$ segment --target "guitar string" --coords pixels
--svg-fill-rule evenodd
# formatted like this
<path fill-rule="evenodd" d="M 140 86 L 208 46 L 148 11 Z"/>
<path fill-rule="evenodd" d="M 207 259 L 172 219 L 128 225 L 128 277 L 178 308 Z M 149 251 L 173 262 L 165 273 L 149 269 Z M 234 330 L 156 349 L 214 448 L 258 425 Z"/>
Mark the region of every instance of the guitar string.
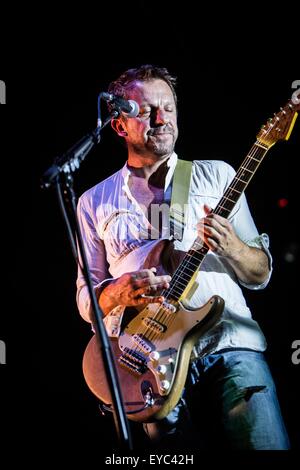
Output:
<path fill-rule="evenodd" d="M 241 168 L 241 171 L 236 173 L 234 180 L 234 184 L 230 185 L 227 189 L 219 202 L 217 207 L 214 213 L 218 214 L 222 213 L 223 209 L 223 204 L 226 203 L 227 196 L 231 191 L 233 189 L 238 190 L 242 193 L 241 188 L 245 184 L 240 180 L 239 176 L 243 176 L 244 172 L 244 169 L 249 171 L 253 174 L 255 173 L 249 169 L 252 165 L 254 156 L 263 156 L 263 149 L 258 149 L 254 147 L 252 152 L 250 151 L 244 162 L 243 168 Z M 194 263 L 193 254 L 187 253 L 187 257 L 180 266 L 180 272 L 175 274 L 173 277 L 174 281 L 184 278 L 184 274 L 186 274 L 186 267 L 191 271 L 195 271 L 189 267 L 199 268 L 205 256 L 205 254 L 199 263 Z M 202 240 L 198 241 L 200 237 L 197 237 L 193 244 L 195 254 L 198 249 L 203 247 Z M 166 298 L 171 295 L 172 292 L 167 292 Z M 158 320 L 162 320 L 162 316 L 160 319 L 156 316 Z M 175 316 L 171 314 L 171 318 Z M 159 308 L 157 313 L 159 314 Z M 189 278 L 188 282 L 191 280 Z M 184 285 L 182 282 L 180 284 Z"/>
<path fill-rule="evenodd" d="M 217 205 L 216 211 L 212 211 L 217 214 L 219 214 L 224 210 L 223 202 L 226 205 L 227 194 L 230 194 L 230 191 L 235 190 L 242 194 L 270 147 L 265 148 L 261 148 L 261 143 L 257 140 L 250 150 L 248 154 L 245 158 L 233 179 L 232 184 L 228 187 Z M 162 292 L 162 293 L 167 301 L 176 286 L 176 282 L 181 277 L 182 279 L 182 274 L 187 266 L 192 264 L 195 268 L 199 269 L 204 259 L 206 254 L 203 257 L 197 264 L 191 263 L 191 259 L 193 259 L 193 255 L 188 252 L 185 256 L 184 260 L 176 270 L 173 276 L 172 281 L 173 287 L 167 289 L 166 293 Z M 168 327 L 169 327 L 175 318 L 174 312 L 166 314 L 164 307 L 160 306 L 154 314 L 153 320 L 157 321 Z M 155 332 L 148 326 L 141 330 L 141 324 L 136 333 L 146 339 L 152 341 L 164 333 Z M 252 173 L 246 185 L 240 177 L 245 173 L 245 170 Z M 191 251 L 196 244 L 196 249 L 193 251 L 197 252 L 197 243 L 202 247 L 203 243 L 201 240 L 198 242 L 199 237 L 197 237 L 189 251 Z M 255 166 L 254 171 L 249 169 L 253 162 L 254 156 L 258 156 L 260 159 Z M 143 352 L 143 348 L 135 343 L 134 344 L 133 350 Z M 267 134 L 271 131 L 275 123 L 268 129 L 264 138 L 266 138 Z M 150 335 L 146 336 L 147 331 L 149 331 Z M 234 206 L 233 206 L 228 214 L 229 215 Z M 148 313 L 146 317 L 150 318 Z M 190 281 L 189 279 L 186 288 Z M 233 203 L 235 205 L 237 201 Z"/>
<path fill-rule="evenodd" d="M 232 181 L 233 183 L 228 187 L 218 204 L 215 213 L 217 214 L 222 212 L 221 204 L 225 198 L 228 190 L 233 189 L 238 190 L 241 194 L 245 189 L 245 183 L 242 182 L 240 178 L 244 172 L 243 168 L 248 169 L 253 161 L 253 157 L 256 156 L 263 157 L 266 153 L 268 149 L 257 148 L 257 141 L 251 149 L 249 153 L 246 157 Z M 156 321 L 156 320 L 164 325 L 168 328 L 175 318 L 175 315 L 171 313 L 166 314 L 164 307 L 158 307 L 152 318 Z M 172 279 L 175 289 L 176 287 L 175 281 L 182 277 L 182 273 L 187 266 L 192 264 L 195 268 L 199 268 L 204 258 L 197 264 L 191 263 L 191 259 L 193 259 L 193 255 L 187 253 L 185 258 L 179 268 L 175 272 Z M 148 340 L 152 341 L 162 335 L 163 333 L 153 331 L 150 327 L 146 326 L 141 331 L 141 325 L 137 330 L 136 334 Z M 144 353 L 144 349 L 132 340 L 134 343 L 133 350 Z M 172 293 L 172 289 L 168 289 L 166 293 L 162 292 L 166 300 L 167 300 Z M 199 236 L 197 237 L 192 246 L 197 245 Z M 255 169 L 255 171 L 262 160 L 261 159 Z M 145 316 L 149 318 L 149 313 Z M 147 336 L 147 331 L 151 334 Z M 202 243 L 200 240 L 201 245 L 202 247 Z M 250 171 L 254 174 L 250 169 Z M 250 182 L 251 176 L 249 180 Z"/>
<path fill-rule="evenodd" d="M 219 213 L 223 211 L 221 206 L 223 201 L 226 197 L 227 192 L 231 189 L 238 190 L 241 194 L 245 188 L 243 189 L 244 184 L 241 180 L 240 177 L 244 172 L 243 168 L 248 169 L 252 163 L 254 155 L 261 157 L 268 149 L 257 148 L 254 144 L 232 181 L 234 183 L 229 186 L 220 200 L 217 206 L 215 213 Z M 166 313 L 165 309 L 160 305 L 152 318 L 168 328 L 175 318 L 175 315 L 171 313 Z M 200 261 L 200 263 L 195 264 L 190 261 L 194 256 L 188 253 L 179 268 L 175 272 L 172 280 L 174 284 L 180 278 L 182 278 L 182 272 L 184 272 L 187 265 L 191 266 L 191 264 L 196 268 L 200 267 L 204 257 Z M 137 330 L 136 334 L 151 341 L 163 334 L 152 330 L 149 326 L 145 326 L 143 331 L 143 324 Z M 143 348 L 136 344 L 132 338 L 134 343 L 132 350 L 144 353 Z M 172 289 L 168 289 L 165 295 L 165 299 L 168 299 L 172 293 Z M 199 237 L 197 237 L 192 246 L 197 246 Z M 149 313 L 145 316 L 149 318 Z M 149 331 L 150 335 L 147 335 L 147 331 Z M 176 288 L 176 283 L 173 289 Z M 165 294 L 162 291 L 161 295 Z M 256 169 L 259 168 L 257 164 Z M 200 240 L 201 245 L 202 247 L 202 242 Z"/>
<path fill-rule="evenodd" d="M 244 174 L 244 169 L 250 171 L 253 175 L 256 170 L 258 166 L 258 164 L 254 172 L 249 169 L 253 161 L 254 157 L 261 153 L 260 157 L 267 152 L 268 149 L 255 148 L 255 143 L 251 150 L 243 162 L 239 170 L 236 174 L 233 180 L 234 183 L 229 186 L 220 200 L 217 206 L 217 209 L 212 212 L 218 214 L 222 212 L 223 204 L 226 204 L 226 199 L 231 199 L 228 196 L 232 190 L 237 190 L 237 187 L 239 192 L 241 195 L 245 188 L 241 188 L 244 184 L 241 180 L 240 176 Z M 198 241 L 199 237 L 197 237 L 190 250 L 188 251 L 192 251 L 195 244 L 199 244 L 195 251 L 196 251 L 203 246 L 202 241 Z M 175 272 L 172 280 L 181 277 L 181 273 Z M 186 265 L 190 263 L 190 259 L 187 258 Z M 181 269 L 184 264 L 184 260 L 180 266 L 180 267 Z M 193 254 L 189 256 L 192 258 Z M 262 159 L 258 162 L 261 163 Z M 189 255 L 189 253 L 186 254 Z M 183 271 L 183 269 L 180 270 Z M 170 294 L 170 292 L 167 293 Z"/>
<path fill-rule="evenodd" d="M 230 185 L 225 192 L 217 206 L 215 213 L 222 213 L 222 205 L 224 201 L 226 207 L 226 200 L 229 193 L 230 196 L 230 191 L 237 188 L 241 189 L 240 194 L 242 194 L 246 188 L 252 177 L 258 168 L 264 157 L 270 148 L 272 143 L 272 140 L 266 148 L 260 148 L 261 143 L 258 139 L 246 157 L 235 176 L 233 180 L 233 184 Z M 251 171 L 252 175 L 247 182 L 243 182 L 240 177 L 244 172 L 243 170 Z M 259 156 L 260 159 L 256 165 L 253 171 L 249 169 L 253 162 L 254 156 Z M 265 139 L 273 128 L 277 121 L 274 121 L 267 131 L 264 136 Z M 205 256 L 197 263 L 196 268 L 200 267 Z M 163 308 L 159 308 L 155 315 L 159 314 L 160 309 L 163 317 L 164 310 Z M 172 293 L 170 289 L 168 289 L 166 295 L 166 299 Z M 175 315 L 171 314 L 170 319 L 170 323 L 175 319 Z M 198 236 L 192 246 L 198 243 Z M 191 262 L 187 258 L 186 265 Z M 200 239 L 200 245 L 202 248 L 203 244 Z M 149 328 L 146 328 L 145 333 L 146 333 Z M 190 258 L 193 258 L 193 255 L 190 255 Z M 233 203 L 235 205 L 237 201 Z M 182 273 L 178 273 L 178 276 Z M 160 333 L 155 336 L 159 336 Z M 234 206 L 230 211 L 231 212 Z M 246 186 L 243 185 L 246 184 Z M 189 253 L 186 254 L 189 255 Z M 180 270 L 183 271 L 183 269 Z"/>
<path fill-rule="evenodd" d="M 234 184 L 232 184 L 228 187 L 217 206 L 215 213 L 222 213 L 222 209 L 223 203 L 226 207 L 226 199 L 231 199 L 227 196 L 231 194 L 232 190 L 237 190 L 238 187 L 241 195 L 243 193 L 262 160 L 265 155 L 271 146 L 272 141 L 269 141 L 266 146 L 262 148 L 262 143 L 258 137 L 255 143 L 242 163 L 234 179 Z M 191 259 L 193 259 L 193 255 L 187 256 L 186 258 L 180 266 L 180 271 L 174 273 L 172 281 L 177 279 L 182 278 L 182 272 L 187 266 L 192 264 L 196 268 L 200 266 L 206 254 L 205 253 L 200 263 L 191 263 Z M 244 170 L 251 171 L 252 175 L 246 183 L 246 186 L 243 188 L 244 183 L 241 184 L 241 174 L 243 177 Z M 274 121 L 268 124 L 268 129 L 265 133 L 264 137 L 265 141 L 277 122 L 275 117 Z M 198 237 L 193 244 L 192 247 L 196 246 L 195 252 L 204 245 L 201 240 L 198 242 Z M 249 169 L 253 162 L 254 156 L 259 156 L 260 159 L 255 166 L 254 171 Z M 281 110 L 280 114 L 283 116 L 286 114 L 286 109 L 290 111 L 288 102 L 285 108 Z M 176 285 L 167 291 L 166 299 L 172 292 L 172 288 L 176 290 Z M 157 314 L 159 314 L 160 310 L 159 308 Z M 229 212 L 230 213 L 234 206 Z"/>
<path fill-rule="evenodd" d="M 247 162 L 243 167 L 240 172 L 238 171 L 235 176 L 233 180 L 235 180 L 234 184 L 229 186 L 220 200 L 218 204 L 218 208 L 214 212 L 218 214 L 223 211 L 221 210 L 225 200 L 226 205 L 226 199 L 230 199 L 227 194 L 230 194 L 231 190 L 237 190 L 237 188 L 241 189 L 243 188 L 239 187 L 245 183 L 241 183 L 239 176 L 244 174 L 244 168 L 252 173 L 254 172 L 249 169 L 252 163 L 254 155 L 257 156 L 257 155 L 261 149 L 253 148 L 253 154 L 250 152 L 243 163 Z M 191 265 L 195 267 L 199 266 L 191 262 L 193 255 L 189 255 L 189 253 L 187 253 L 188 258 L 181 263 L 180 267 L 180 271 L 184 271 L 184 267 Z M 192 248 L 189 251 L 193 250 L 193 246 L 197 245 L 195 251 L 196 251 L 203 246 L 202 241 L 198 241 L 199 237 L 197 237 L 193 244 Z M 175 272 L 173 276 L 174 281 L 175 281 L 182 277 L 182 273 Z M 171 294 L 170 290 L 167 294 L 166 299 Z"/>

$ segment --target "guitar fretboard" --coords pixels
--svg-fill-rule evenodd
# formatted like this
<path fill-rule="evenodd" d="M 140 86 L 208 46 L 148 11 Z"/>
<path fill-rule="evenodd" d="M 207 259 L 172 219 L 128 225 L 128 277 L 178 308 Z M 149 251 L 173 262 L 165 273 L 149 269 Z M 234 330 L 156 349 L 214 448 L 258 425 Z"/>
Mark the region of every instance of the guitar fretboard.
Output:
<path fill-rule="evenodd" d="M 226 218 L 228 218 L 238 200 L 246 188 L 270 147 L 268 147 L 257 141 L 253 146 L 238 170 L 235 176 L 219 202 L 212 212 Z M 162 293 L 165 298 L 178 301 L 187 287 L 196 271 L 199 269 L 209 249 L 207 245 L 203 243 L 200 237 L 197 237 L 192 246 L 174 273 L 169 288 Z"/>

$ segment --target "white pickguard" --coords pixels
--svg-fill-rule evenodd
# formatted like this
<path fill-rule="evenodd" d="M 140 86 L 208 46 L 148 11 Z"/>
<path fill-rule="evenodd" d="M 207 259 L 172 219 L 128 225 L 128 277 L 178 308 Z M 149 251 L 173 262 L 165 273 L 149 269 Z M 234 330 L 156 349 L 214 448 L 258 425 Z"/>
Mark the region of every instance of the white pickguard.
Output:
<path fill-rule="evenodd" d="M 186 308 L 180 303 L 176 304 L 176 308 L 172 305 L 168 308 L 163 308 L 158 304 L 150 304 L 137 315 L 127 326 L 121 334 L 119 338 L 119 346 L 122 351 L 128 351 L 133 350 L 144 359 L 147 366 L 154 374 L 161 395 L 167 395 L 171 388 L 176 372 L 178 355 L 184 339 L 191 329 L 201 322 L 209 312 L 213 303 L 210 301 L 201 308 L 192 310 Z M 159 323 L 165 331 L 157 333 L 149 329 L 144 322 L 146 317 L 151 318 L 160 318 Z"/>

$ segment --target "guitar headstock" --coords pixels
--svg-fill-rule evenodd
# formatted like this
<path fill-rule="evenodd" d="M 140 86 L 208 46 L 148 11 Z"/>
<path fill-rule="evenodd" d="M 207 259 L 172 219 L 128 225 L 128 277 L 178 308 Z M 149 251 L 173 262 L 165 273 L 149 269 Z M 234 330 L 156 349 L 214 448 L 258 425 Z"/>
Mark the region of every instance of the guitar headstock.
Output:
<path fill-rule="evenodd" d="M 294 93 L 292 99 L 290 99 L 284 107 L 280 109 L 280 111 L 271 118 L 268 121 L 265 125 L 263 125 L 257 136 L 257 140 L 262 144 L 269 148 L 273 145 L 280 140 L 288 140 L 290 136 L 300 109 L 300 91 L 296 92 L 298 93 Z"/>

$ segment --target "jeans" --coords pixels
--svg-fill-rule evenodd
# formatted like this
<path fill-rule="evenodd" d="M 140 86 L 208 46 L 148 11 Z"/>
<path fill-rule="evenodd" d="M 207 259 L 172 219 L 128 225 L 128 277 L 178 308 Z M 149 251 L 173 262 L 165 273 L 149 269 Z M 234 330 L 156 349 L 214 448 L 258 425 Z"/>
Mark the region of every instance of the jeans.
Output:
<path fill-rule="evenodd" d="M 263 353 L 242 349 L 230 349 L 211 354 L 197 360 L 191 364 L 185 388 L 182 397 L 177 405 L 167 417 L 159 421 L 143 425 L 147 435 L 153 442 L 159 442 L 161 446 L 179 448 L 197 446 L 197 449 L 250 450 L 289 450 L 289 441 L 279 406 L 274 383 Z"/>

